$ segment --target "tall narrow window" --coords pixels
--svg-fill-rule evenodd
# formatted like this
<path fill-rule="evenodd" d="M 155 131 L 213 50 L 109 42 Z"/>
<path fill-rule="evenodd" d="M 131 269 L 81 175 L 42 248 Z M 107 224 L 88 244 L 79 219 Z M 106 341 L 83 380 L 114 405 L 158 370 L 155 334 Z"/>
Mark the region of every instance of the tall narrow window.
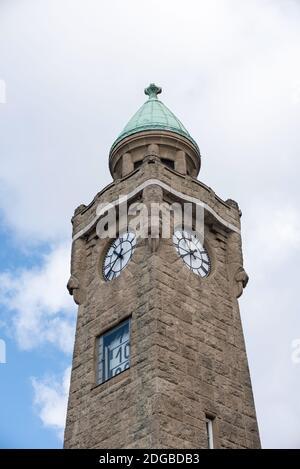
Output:
<path fill-rule="evenodd" d="M 208 449 L 212 449 L 214 448 L 214 444 L 213 425 L 213 418 L 206 416 L 206 423 L 207 441 L 207 447 Z"/>
<path fill-rule="evenodd" d="M 99 337 L 98 342 L 98 372 L 97 383 L 100 384 L 108 380 L 124 371 L 130 367 L 130 319 L 128 319 Z"/>

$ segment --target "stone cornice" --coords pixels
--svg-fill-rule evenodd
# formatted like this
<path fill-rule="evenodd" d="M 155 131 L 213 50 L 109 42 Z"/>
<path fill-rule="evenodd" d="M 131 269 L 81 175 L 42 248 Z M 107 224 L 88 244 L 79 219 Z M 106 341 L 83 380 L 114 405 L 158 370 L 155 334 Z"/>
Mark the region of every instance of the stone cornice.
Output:
<path fill-rule="evenodd" d="M 228 222 L 224 218 L 217 214 L 215 210 L 206 203 L 196 198 L 183 193 L 173 188 L 169 185 L 165 183 L 158 179 L 148 179 L 142 183 L 132 191 L 124 196 L 121 196 L 105 205 L 101 209 L 87 225 L 76 233 L 73 237 L 73 241 L 83 236 L 89 232 L 96 224 L 101 217 L 109 210 L 131 200 L 138 194 L 143 191 L 144 188 L 148 186 L 155 185 L 161 186 L 163 190 L 171 194 L 185 202 L 189 202 L 199 206 L 203 208 L 208 212 L 220 223 L 229 230 L 240 234 L 240 229 L 233 224 Z"/>

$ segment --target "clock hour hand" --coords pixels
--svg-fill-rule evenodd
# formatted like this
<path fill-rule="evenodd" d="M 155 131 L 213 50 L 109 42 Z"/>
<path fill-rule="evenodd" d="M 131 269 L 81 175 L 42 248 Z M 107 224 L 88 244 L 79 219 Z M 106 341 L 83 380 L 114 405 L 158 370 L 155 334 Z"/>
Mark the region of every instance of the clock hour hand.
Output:
<path fill-rule="evenodd" d="M 128 252 L 132 251 L 132 247 L 126 251 L 123 253 L 122 252 L 122 257 L 124 257 Z"/>
<path fill-rule="evenodd" d="M 123 248 L 122 247 L 119 253 L 115 250 L 112 252 L 119 257 L 117 258 L 122 258 L 123 257 L 122 250 L 123 252 Z"/>
<path fill-rule="evenodd" d="M 191 251 L 184 253 L 186 254 L 181 255 L 182 258 L 186 256 L 187 255 L 194 255 L 192 256 L 196 258 L 195 253 L 197 250 L 189 250 Z"/>

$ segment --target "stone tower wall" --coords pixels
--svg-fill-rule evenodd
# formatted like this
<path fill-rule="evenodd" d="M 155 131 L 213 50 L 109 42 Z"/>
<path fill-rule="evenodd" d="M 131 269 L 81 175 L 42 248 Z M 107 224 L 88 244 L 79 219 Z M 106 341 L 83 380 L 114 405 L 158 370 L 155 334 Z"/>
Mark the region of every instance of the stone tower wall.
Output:
<path fill-rule="evenodd" d="M 96 196 L 88 207 L 80 206 L 73 217 L 73 233 L 77 238 L 73 245 L 71 278 L 69 282 L 69 290 L 79 304 L 65 440 L 65 448 L 207 448 L 205 416 L 214 417 L 215 446 L 222 448 L 256 448 L 260 446 L 249 372 L 237 299 L 248 279 L 243 268 L 240 235 L 222 224 L 218 217 L 239 229 L 240 215 L 236 202 L 224 202 L 209 188 L 195 179 L 172 170 L 155 160 L 143 163 L 141 167 L 124 178 L 116 181 Z M 101 276 L 101 262 L 110 240 L 98 239 L 94 222 L 99 202 L 112 202 L 121 194 L 128 194 L 144 182 L 155 178 L 177 191 L 200 200 L 213 210 L 216 215 L 205 212 L 205 244 L 212 260 L 212 273 L 204 280 L 190 272 L 178 256 L 170 239 L 161 239 L 155 247 L 147 240 L 139 240 L 131 261 L 119 277 L 108 283 Z M 101 385 L 96 385 L 96 340 L 98 336 L 131 315 L 131 368 Z M 137 196 L 143 198 L 144 192 Z"/>

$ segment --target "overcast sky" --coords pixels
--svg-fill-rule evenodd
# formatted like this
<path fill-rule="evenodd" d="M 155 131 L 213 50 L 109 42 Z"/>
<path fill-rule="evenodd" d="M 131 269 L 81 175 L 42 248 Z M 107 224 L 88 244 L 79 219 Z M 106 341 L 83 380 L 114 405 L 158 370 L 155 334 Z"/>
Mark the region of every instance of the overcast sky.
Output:
<path fill-rule="evenodd" d="M 237 200 L 243 212 L 242 227 L 245 264 L 250 280 L 240 303 L 262 443 L 264 447 L 300 448 L 300 357 L 293 348 L 300 338 L 299 299 L 300 228 L 299 201 L 300 140 L 299 135 L 300 100 L 300 2 L 295 0 L 202 0 L 170 1 L 112 0 L 108 2 L 92 0 L 0 0 L 0 159 L 0 336 L 7 344 L 7 364 L 0 364 L 0 447 L 61 447 L 76 310 L 65 288 L 69 273 L 71 220 L 74 208 L 81 203 L 88 203 L 97 192 L 111 181 L 107 163 L 110 146 L 129 119 L 145 100 L 143 89 L 153 80 L 164 89 L 161 99 L 182 121 L 199 145 L 202 156 L 202 167 L 199 178 L 220 196 Z"/>

